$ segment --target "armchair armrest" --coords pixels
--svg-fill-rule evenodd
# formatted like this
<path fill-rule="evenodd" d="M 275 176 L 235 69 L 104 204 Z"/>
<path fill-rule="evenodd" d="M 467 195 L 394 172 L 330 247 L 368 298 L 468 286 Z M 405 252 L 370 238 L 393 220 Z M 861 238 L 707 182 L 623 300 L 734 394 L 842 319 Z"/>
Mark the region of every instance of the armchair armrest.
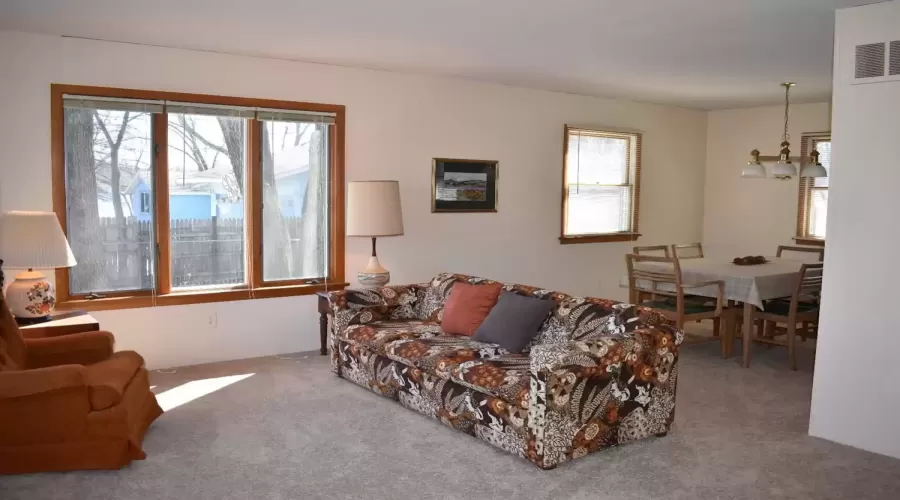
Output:
<path fill-rule="evenodd" d="M 667 432 L 673 420 L 677 373 L 676 364 L 683 333 L 671 325 L 642 314 L 633 329 L 625 333 L 596 336 L 586 340 L 539 345 L 532 348 L 530 355 L 531 383 L 528 426 L 535 443 L 528 450 L 531 458 L 545 469 L 600 448 Z"/>
<path fill-rule="evenodd" d="M 0 372 L 0 445 L 17 445 L 40 442 L 53 442 L 70 439 L 83 433 L 85 422 L 90 409 L 87 387 L 84 380 L 84 367 L 77 365 L 62 365 L 44 368 Z"/>
<path fill-rule="evenodd" d="M 28 356 L 28 368 L 39 368 L 66 364 L 89 365 L 106 359 L 113 354 L 114 336 L 109 332 L 99 331 L 70 334 L 65 336 L 31 339 L 25 339 Z"/>
<path fill-rule="evenodd" d="M 63 389 L 85 387 L 84 366 L 76 365 L 60 365 L 51 367 L 26 370 L 13 370 L 0 372 L 0 400 L 39 394 Z"/>

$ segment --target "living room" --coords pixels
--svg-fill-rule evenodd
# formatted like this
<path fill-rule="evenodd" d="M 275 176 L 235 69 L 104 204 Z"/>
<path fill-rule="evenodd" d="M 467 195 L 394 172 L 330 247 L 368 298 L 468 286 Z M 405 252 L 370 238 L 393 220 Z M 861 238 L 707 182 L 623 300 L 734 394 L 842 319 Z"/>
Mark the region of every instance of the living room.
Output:
<path fill-rule="evenodd" d="M 898 344 L 886 315 L 858 313 L 863 308 L 889 307 L 890 266 L 878 265 L 893 243 L 889 183 L 861 181 L 839 170 L 848 163 L 889 179 L 896 150 L 898 83 L 888 75 L 868 86 L 850 83 L 857 45 L 900 40 L 900 1 L 860 7 L 866 1 L 710 2 L 646 6 L 577 1 L 525 11 L 511 1 L 485 5 L 397 1 L 386 5 L 320 6 L 273 1 L 205 9 L 171 1 L 142 5 L 22 0 L 0 5 L 0 108 L 9 116 L 0 135 L 0 212 L 25 211 L 57 214 L 78 265 L 43 271 L 55 285 L 58 312 L 80 310 L 115 337 L 115 351 L 136 351 L 146 365 L 152 392 L 164 411 L 148 428 L 140 445 L 147 456 L 111 473 L 79 470 L 0 476 L 2 498 L 127 497 L 217 496 L 223 498 L 473 498 L 692 497 L 890 498 L 900 484 L 900 442 L 890 426 L 900 395 L 894 385 L 845 366 L 847 357 L 867 366 L 894 366 L 888 355 Z M 333 302 L 325 308 L 334 323 L 322 357 L 320 291 L 362 301 L 361 282 L 373 252 L 372 232 L 355 231 L 353 182 L 396 180 L 402 234 L 377 233 L 377 259 L 390 273 L 388 287 L 427 283 L 445 271 L 583 297 L 630 300 L 625 257 L 636 246 L 701 242 L 706 258 L 767 256 L 811 233 L 797 222 L 804 179 L 745 179 L 741 174 L 753 148 L 775 157 L 783 136 L 791 136 L 793 156 L 808 157 L 803 137 L 827 131 L 838 146 L 828 160 L 831 193 L 820 319 L 812 323 L 816 339 L 797 342 L 797 371 L 789 369 L 787 350 L 753 342 L 749 369 L 737 357 L 721 358 L 727 335 L 715 336 L 707 322 L 686 321 L 682 329 L 701 340 L 678 345 L 679 393 L 667 434 L 592 453 L 548 470 L 441 425 L 334 375 L 333 359 L 340 358 L 342 308 Z M 123 147 L 121 196 L 92 195 L 104 217 L 116 218 L 120 198 L 153 229 L 147 270 L 137 294 L 74 284 L 92 258 L 80 250 L 89 229 L 75 230 L 77 193 L 68 164 L 67 110 L 97 110 L 110 117 L 138 105 L 146 127 L 132 121 L 127 144 L 146 143 L 146 156 Z M 573 130 L 640 138 L 628 159 L 640 165 L 625 236 L 566 242 L 566 175 Z M 292 142 L 306 153 L 326 150 L 318 210 L 328 229 L 317 232 L 319 274 L 296 274 L 290 283 L 266 277 L 267 262 L 288 252 L 284 243 L 268 245 L 267 217 L 265 140 L 286 152 Z M 245 207 L 235 281 L 200 290 L 175 264 L 177 205 L 203 191 L 206 205 Z M 187 187 L 189 179 L 224 171 L 229 145 L 191 143 L 206 118 L 236 117 L 252 109 L 251 121 L 283 124 L 246 133 L 245 197 L 225 173 L 213 193 Z M 490 208 L 441 208 L 440 173 L 475 158 L 487 179 Z M 20 418 L 0 410 L 9 436 L 26 433 Z M 127 126 L 97 116 L 91 136 L 94 143 L 110 142 L 99 125 Z M 167 137 L 165 179 L 150 143 Z M 109 174 L 111 161 L 95 153 L 98 181 Z M 18 460 L 13 441 L 3 441 L 4 460 Z M 4 265 L 7 289 L 22 269 Z M 15 383 L 0 384 L 0 395 L 18 394 Z M 797 84 L 785 105 L 784 81 Z M 395 298 L 376 292 L 384 308 Z M 457 284 L 443 283 L 441 301 Z M 286 167 L 274 182 L 290 183 Z M 293 123 L 315 124 L 302 134 Z M 177 117 L 197 116 L 199 127 Z"/>

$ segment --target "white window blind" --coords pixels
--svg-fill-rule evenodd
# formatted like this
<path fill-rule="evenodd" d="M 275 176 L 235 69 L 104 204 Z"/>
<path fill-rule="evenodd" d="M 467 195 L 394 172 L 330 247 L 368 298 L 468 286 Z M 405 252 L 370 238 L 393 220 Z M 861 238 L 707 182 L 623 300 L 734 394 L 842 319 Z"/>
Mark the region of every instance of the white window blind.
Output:
<path fill-rule="evenodd" d="M 609 132 L 569 129 L 565 164 L 566 192 L 564 236 L 578 236 L 633 232 L 634 203 L 635 153 L 635 135 Z"/>
<path fill-rule="evenodd" d="M 813 144 L 815 148 L 820 154 L 819 159 L 822 164 L 828 173 L 828 177 L 820 178 L 812 178 L 809 193 L 808 235 L 815 238 L 825 238 L 826 230 L 828 195 L 829 180 L 831 175 L 831 142 L 829 138 L 828 140 L 814 140 Z"/>
<path fill-rule="evenodd" d="M 162 113 L 165 102 L 161 101 L 117 98 L 71 95 L 66 94 L 63 97 L 63 107 L 69 109 L 90 109 L 120 111 L 128 111 L 146 113 Z"/>

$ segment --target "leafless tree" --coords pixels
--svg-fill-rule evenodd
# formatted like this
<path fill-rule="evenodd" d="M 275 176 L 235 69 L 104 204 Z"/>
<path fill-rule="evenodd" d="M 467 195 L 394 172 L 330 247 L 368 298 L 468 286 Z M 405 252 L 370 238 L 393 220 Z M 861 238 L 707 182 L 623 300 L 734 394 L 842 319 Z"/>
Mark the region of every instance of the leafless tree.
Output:
<path fill-rule="evenodd" d="M 104 271 L 103 252 L 98 204 L 94 151 L 94 115 L 91 110 L 81 109 L 67 109 L 65 115 L 65 161 L 67 184 L 67 207 L 68 237 L 73 247 L 79 251 L 78 264 L 70 271 L 71 287 L 77 291 L 102 290 L 106 288 L 106 275 Z"/>

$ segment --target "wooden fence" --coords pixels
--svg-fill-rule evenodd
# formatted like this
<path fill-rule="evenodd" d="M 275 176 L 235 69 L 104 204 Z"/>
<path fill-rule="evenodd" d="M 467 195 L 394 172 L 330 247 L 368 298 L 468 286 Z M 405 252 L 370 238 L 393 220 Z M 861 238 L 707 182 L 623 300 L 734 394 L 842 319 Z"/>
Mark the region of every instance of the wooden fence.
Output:
<path fill-rule="evenodd" d="M 245 231 L 243 219 L 213 217 L 209 219 L 174 219 L 170 221 L 171 269 L 173 288 L 240 284 L 245 282 Z M 101 218 L 100 222 L 103 253 L 102 259 L 108 289 L 148 289 L 153 287 L 155 267 L 154 263 L 155 245 L 152 223 L 128 217 L 123 225 L 119 225 L 115 218 Z M 288 217 L 285 222 L 291 241 L 292 255 L 295 261 L 301 257 L 300 245 L 301 217 Z M 300 261 L 292 264 L 299 270 Z"/>

